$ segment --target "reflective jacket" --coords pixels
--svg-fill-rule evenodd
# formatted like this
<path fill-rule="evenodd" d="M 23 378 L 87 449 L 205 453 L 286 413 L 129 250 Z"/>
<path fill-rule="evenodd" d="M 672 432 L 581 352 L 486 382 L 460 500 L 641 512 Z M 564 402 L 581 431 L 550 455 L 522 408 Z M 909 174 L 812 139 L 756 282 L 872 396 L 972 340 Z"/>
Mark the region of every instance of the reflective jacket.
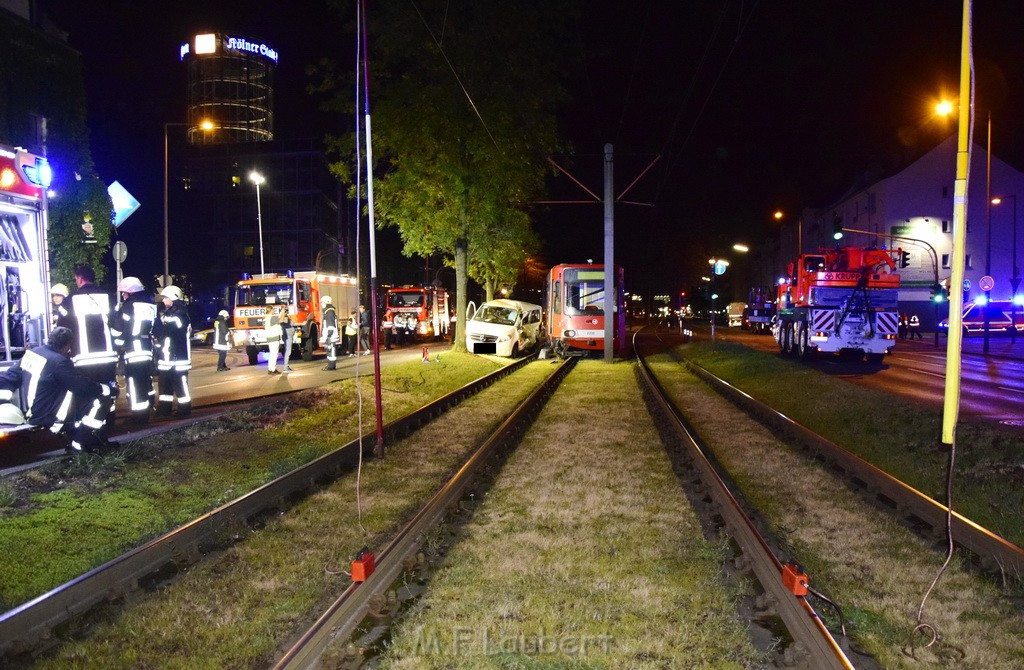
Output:
<path fill-rule="evenodd" d="M 110 396 L 113 391 L 110 387 L 88 379 L 76 368 L 70 359 L 47 345 L 43 344 L 25 352 L 24 356 L 13 366 L 0 374 L 0 400 L 11 401 L 15 390 L 21 389 L 22 403 L 27 409 L 25 414 L 28 424 L 52 428 L 57 431 L 68 418 L 72 394 L 79 403 L 101 396 Z"/>
<path fill-rule="evenodd" d="M 110 296 L 95 284 L 85 284 L 72 293 L 66 301 L 70 303 L 68 310 L 73 324 L 72 329 L 76 336 L 73 360 L 75 365 L 79 367 L 116 363 L 117 357 L 109 324 L 112 306 Z"/>
<path fill-rule="evenodd" d="M 227 318 L 219 315 L 214 322 L 214 327 L 213 350 L 224 351 L 230 350 L 229 335 L 229 328 L 227 322 Z"/>
<path fill-rule="evenodd" d="M 267 343 L 280 342 L 282 337 L 282 331 L 280 323 L 280 316 L 275 313 L 265 316 L 264 329 Z"/>
<path fill-rule="evenodd" d="M 111 320 L 111 329 L 115 346 L 123 352 L 125 364 L 151 363 L 153 356 L 152 333 L 157 314 L 157 307 L 142 291 L 129 295 L 122 305 L 114 310 Z"/>
<path fill-rule="evenodd" d="M 328 305 L 323 309 L 322 324 L 322 331 L 320 339 L 321 343 L 335 343 L 339 342 L 338 324 L 336 309 L 333 305 Z"/>
<path fill-rule="evenodd" d="M 165 309 L 155 325 L 154 334 L 160 349 L 157 364 L 158 370 L 175 370 L 184 372 L 191 368 L 191 329 L 190 320 L 186 309 L 182 301 L 174 301 L 171 306 Z"/>

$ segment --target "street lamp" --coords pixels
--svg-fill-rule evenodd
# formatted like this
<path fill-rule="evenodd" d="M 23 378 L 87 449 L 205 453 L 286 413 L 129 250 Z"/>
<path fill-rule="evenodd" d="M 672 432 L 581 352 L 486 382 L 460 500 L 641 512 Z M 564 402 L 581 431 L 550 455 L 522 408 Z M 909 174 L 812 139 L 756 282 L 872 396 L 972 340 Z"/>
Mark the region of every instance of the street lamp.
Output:
<path fill-rule="evenodd" d="M 1021 280 L 1019 269 L 1017 265 L 1017 228 L 1016 205 L 1016 196 L 1013 194 L 1004 197 L 1013 200 L 1012 254 L 1011 269 L 1011 276 L 1010 280 L 1012 289 L 1011 300 L 1011 341 L 1015 343 L 1017 331 L 1016 316 L 1017 293 Z M 1001 197 L 991 198 L 990 203 L 994 205 L 999 205 L 1002 201 Z"/>
<path fill-rule="evenodd" d="M 164 127 L 164 180 L 163 203 L 164 249 L 163 287 L 170 285 L 169 260 L 169 220 L 168 211 L 169 190 L 168 181 L 169 151 L 168 128 L 173 127 L 187 127 L 193 124 L 181 122 L 165 122 Z M 214 129 L 214 123 L 208 120 L 204 120 L 198 125 L 202 130 L 209 131 Z"/>
<path fill-rule="evenodd" d="M 260 275 L 265 274 L 264 261 L 264 253 L 262 227 L 261 212 L 260 187 L 266 181 L 262 174 L 255 170 L 249 173 L 249 179 L 256 185 L 258 230 L 259 240 L 260 266 Z"/>

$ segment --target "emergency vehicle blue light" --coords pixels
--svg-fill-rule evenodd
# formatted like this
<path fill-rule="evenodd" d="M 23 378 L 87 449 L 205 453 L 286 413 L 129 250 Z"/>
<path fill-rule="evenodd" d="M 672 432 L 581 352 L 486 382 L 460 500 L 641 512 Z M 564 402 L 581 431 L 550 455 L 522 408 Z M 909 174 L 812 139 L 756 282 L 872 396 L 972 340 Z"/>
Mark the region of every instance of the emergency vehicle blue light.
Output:
<path fill-rule="evenodd" d="M 1013 303 L 1019 306 L 1024 304 L 1024 295 L 1016 294 L 1013 299 Z"/>
<path fill-rule="evenodd" d="M 294 271 L 292 270 L 288 270 L 287 273 L 287 277 L 290 279 L 294 279 Z"/>
<path fill-rule="evenodd" d="M 988 302 L 987 297 L 984 295 L 979 295 L 976 299 L 975 301 L 977 305 L 985 306 Z"/>
<path fill-rule="evenodd" d="M 242 273 L 242 279 L 245 280 L 249 280 L 252 278 L 250 273 L 244 273 L 246 272 Z"/>
<path fill-rule="evenodd" d="M 49 187 L 52 181 L 53 174 L 52 169 L 46 159 L 42 157 L 36 157 L 35 166 L 30 166 L 26 165 L 24 168 L 25 175 L 29 182 L 45 189 Z"/>

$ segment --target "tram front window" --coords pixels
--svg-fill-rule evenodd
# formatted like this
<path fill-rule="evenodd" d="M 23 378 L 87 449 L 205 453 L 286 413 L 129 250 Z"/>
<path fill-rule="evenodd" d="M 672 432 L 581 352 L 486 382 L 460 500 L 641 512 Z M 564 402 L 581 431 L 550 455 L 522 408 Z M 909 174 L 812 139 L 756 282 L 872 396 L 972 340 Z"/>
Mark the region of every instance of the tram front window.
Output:
<path fill-rule="evenodd" d="M 566 270 L 565 275 L 566 297 L 566 313 L 599 316 L 604 314 L 604 277 L 603 270 Z"/>

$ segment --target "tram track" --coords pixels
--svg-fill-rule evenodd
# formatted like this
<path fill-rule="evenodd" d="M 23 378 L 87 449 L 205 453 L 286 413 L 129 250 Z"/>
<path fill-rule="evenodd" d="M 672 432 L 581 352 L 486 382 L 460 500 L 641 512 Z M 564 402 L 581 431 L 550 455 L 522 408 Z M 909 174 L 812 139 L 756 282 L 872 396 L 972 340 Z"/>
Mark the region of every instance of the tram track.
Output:
<path fill-rule="evenodd" d="M 101 604 L 119 600 L 137 590 L 148 578 L 168 572 L 178 571 L 196 562 L 205 551 L 219 545 L 224 533 L 245 525 L 271 509 L 282 509 L 291 501 L 353 469 L 362 455 L 369 459 L 377 442 L 375 432 L 368 432 L 339 448 L 299 467 L 201 516 L 0 615 L 0 654 L 6 657 L 24 653 L 55 636 L 55 631 L 78 619 Z M 384 426 L 385 441 L 403 437 L 530 362 L 535 357 L 526 357 L 451 392 Z M 171 423 L 149 429 L 160 433 L 178 427 Z M 268 398 L 259 404 L 274 402 Z"/>

